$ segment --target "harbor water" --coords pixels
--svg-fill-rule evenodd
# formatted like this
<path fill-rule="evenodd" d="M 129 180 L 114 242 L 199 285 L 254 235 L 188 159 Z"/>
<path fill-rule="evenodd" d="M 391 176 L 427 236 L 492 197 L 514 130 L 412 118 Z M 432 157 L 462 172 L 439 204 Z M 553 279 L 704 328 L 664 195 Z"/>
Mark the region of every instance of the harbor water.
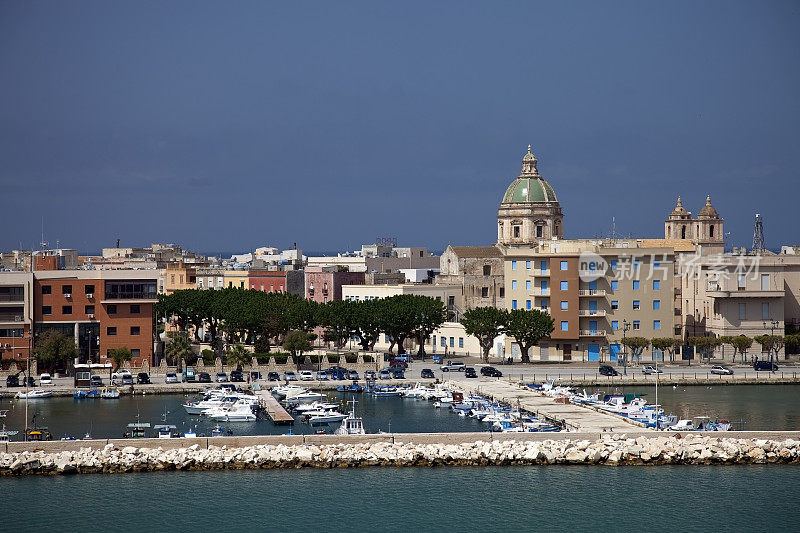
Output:
<path fill-rule="evenodd" d="M 110 527 L 115 531 L 153 531 L 192 532 L 212 528 L 234 531 L 523 531 L 781 531 L 796 528 L 797 514 L 794 495 L 800 492 L 800 473 L 796 467 L 762 466 L 623 467 L 569 466 L 525 467 L 380 468 L 317 470 L 174 472 L 141 474 L 0 478 L 0 491 L 4 500 L 4 527 L 14 532 L 73 531 Z"/>

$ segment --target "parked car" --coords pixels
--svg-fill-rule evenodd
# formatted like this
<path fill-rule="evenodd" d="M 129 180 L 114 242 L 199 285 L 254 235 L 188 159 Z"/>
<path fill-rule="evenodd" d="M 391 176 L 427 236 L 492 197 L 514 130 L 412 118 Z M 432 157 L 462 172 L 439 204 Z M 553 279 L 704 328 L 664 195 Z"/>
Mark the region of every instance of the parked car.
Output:
<path fill-rule="evenodd" d="M 420 378 L 424 378 L 431 379 L 435 378 L 433 370 L 429 368 L 422 369 Z"/>
<path fill-rule="evenodd" d="M 388 367 L 385 368 L 391 373 L 398 372 L 405 372 L 405 368 L 401 366 L 392 365 Z"/>
<path fill-rule="evenodd" d="M 775 363 L 768 360 L 762 361 L 756 361 L 754 364 L 754 370 L 759 371 L 777 371 L 779 366 Z"/>
<path fill-rule="evenodd" d="M 441 370 L 444 372 L 455 371 L 459 371 L 463 372 L 467 365 L 463 362 L 455 361 L 448 361 L 447 364 L 441 366 Z"/>
<path fill-rule="evenodd" d="M 726 366 L 719 365 L 711 366 L 710 372 L 711 374 L 724 375 L 733 375 L 735 371 Z"/>
<path fill-rule="evenodd" d="M 9 375 L 6 379 L 6 387 L 19 387 L 20 385 L 19 379 L 17 375 Z"/>
<path fill-rule="evenodd" d="M 165 376 L 165 383 L 178 383 L 178 377 L 176 372 L 174 371 L 168 371 Z"/>
<path fill-rule="evenodd" d="M 253 382 L 258 381 L 262 379 L 262 375 L 259 371 L 251 370 L 249 373 L 250 381 Z"/>
<path fill-rule="evenodd" d="M 384 369 L 380 371 L 378 375 L 379 379 L 391 379 L 392 376 L 390 371 L 386 369 Z"/>
<path fill-rule="evenodd" d="M 376 380 L 377 378 L 377 374 L 375 371 L 371 370 L 367 370 L 365 373 L 365 380 L 372 381 Z"/>
<path fill-rule="evenodd" d="M 39 382 L 40 386 L 53 385 L 52 376 L 48 373 L 43 373 L 40 375 Z"/>
<path fill-rule="evenodd" d="M 351 369 L 348 373 L 348 379 L 355 381 L 359 381 L 360 377 L 357 371 Z"/>
<path fill-rule="evenodd" d="M 408 363 L 412 361 L 412 357 L 411 355 L 406 353 L 402 353 L 393 358 L 395 359 L 394 360 L 402 362 Z"/>
<path fill-rule="evenodd" d="M 294 371 L 289 370 L 284 372 L 284 379 L 287 381 L 297 381 L 297 376 Z"/>
<path fill-rule="evenodd" d="M 399 358 L 395 358 L 390 361 L 390 366 L 401 367 L 406 370 L 408 366 L 408 362 L 404 359 Z"/>
<path fill-rule="evenodd" d="M 215 381 L 218 383 L 225 383 L 229 382 L 228 375 L 224 372 L 218 372 L 215 377 Z"/>
<path fill-rule="evenodd" d="M 126 374 L 128 375 L 123 375 L 120 380 L 117 381 L 122 385 L 132 385 L 134 384 L 134 380 L 132 375 L 130 374 Z"/>
<path fill-rule="evenodd" d="M 151 383 L 150 376 L 146 373 L 142 372 L 137 374 L 137 376 L 136 380 L 137 384 L 149 384 Z"/>
<path fill-rule="evenodd" d="M 272 372 L 268 372 L 267 379 L 269 381 L 280 381 L 280 377 L 278 373 L 273 371 Z"/>
<path fill-rule="evenodd" d="M 197 381 L 200 383 L 210 383 L 212 382 L 210 374 L 206 372 L 200 372 L 197 377 Z"/>
<path fill-rule="evenodd" d="M 93 387 L 102 387 L 104 384 L 102 377 L 99 375 L 92 375 L 90 379 L 90 386 Z"/>
<path fill-rule="evenodd" d="M 601 365 L 598 371 L 601 375 L 606 376 L 618 376 L 619 372 L 611 366 L 607 365 Z"/>
<path fill-rule="evenodd" d="M 645 365 L 642 369 L 643 374 L 648 375 L 657 373 L 658 374 L 664 373 L 661 369 L 654 366 L 649 365 Z"/>
<path fill-rule="evenodd" d="M 476 378 L 478 377 L 476 372 L 474 368 L 472 367 L 466 367 L 464 370 L 464 374 L 466 378 Z"/>
<path fill-rule="evenodd" d="M 299 372 L 299 380 L 302 381 L 313 381 L 314 377 L 312 372 L 307 370 L 303 370 Z"/>
<path fill-rule="evenodd" d="M 230 381 L 233 382 L 243 382 L 245 381 L 244 377 L 244 373 L 240 370 L 235 370 L 230 373 Z"/>
<path fill-rule="evenodd" d="M 338 369 L 329 369 L 328 372 L 329 377 L 333 380 L 347 380 L 347 372 L 345 369 L 341 369 L 337 368 Z"/>
<path fill-rule="evenodd" d="M 182 379 L 181 377 L 182 382 L 196 382 L 196 374 L 194 369 L 190 368 L 187 368 L 183 370 L 182 375 Z"/>
<path fill-rule="evenodd" d="M 326 370 L 322 370 L 317 372 L 317 380 L 320 381 L 327 381 L 329 380 L 329 376 L 327 371 Z"/>
<path fill-rule="evenodd" d="M 113 384 L 124 375 L 131 375 L 130 371 L 126 369 L 117 369 L 116 371 L 111 374 L 111 380 L 112 384 Z"/>
<path fill-rule="evenodd" d="M 400 370 L 395 368 L 391 373 L 393 378 L 396 379 L 405 379 L 404 370 Z"/>
<path fill-rule="evenodd" d="M 36 385 L 35 379 L 31 376 L 28 376 L 26 379 L 23 375 L 23 387 L 27 379 L 27 383 L 28 387 L 35 387 Z"/>
<path fill-rule="evenodd" d="M 502 372 L 494 367 L 490 366 L 485 366 L 481 368 L 480 373 L 481 375 L 491 377 L 502 377 Z"/>

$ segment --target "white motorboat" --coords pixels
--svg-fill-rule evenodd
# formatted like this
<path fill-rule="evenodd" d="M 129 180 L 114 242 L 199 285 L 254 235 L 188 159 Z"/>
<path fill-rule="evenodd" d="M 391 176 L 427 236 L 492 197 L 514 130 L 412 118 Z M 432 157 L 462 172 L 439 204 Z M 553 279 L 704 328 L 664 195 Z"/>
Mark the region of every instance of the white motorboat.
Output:
<path fill-rule="evenodd" d="M 321 401 L 327 397 L 323 394 L 311 391 L 306 391 L 291 396 L 287 396 L 286 401 L 287 405 L 294 407 L 303 404 L 307 404 L 312 403 L 316 401 Z"/>
<path fill-rule="evenodd" d="M 157 438 L 161 439 L 165 439 L 176 438 L 175 430 L 177 429 L 175 425 L 162 424 L 160 425 L 154 425 L 153 428 L 157 433 Z"/>
<path fill-rule="evenodd" d="M 227 403 L 231 404 L 238 400 L 243 400 L 256 405 L 259 401 L 257 396 L 253 395 L 236 393 L 234 394 L 220 396 L 215 394 L 211 398 L 202 400 L 198 402 L 190 402 L 182 405 L 187 414 L 194 415 L 198 415 L 203 414 L 207 411 L 221 406 Z"/>
<path fill-rule="evenodd" d="M 277 396 L 279 400 L 286 399 L 298 394 L 309 391 L 307 388 L 296 385 L 287 385 L 285 386 L 279 386 L 272 389 L 272 392 Z"/>
<path fill-rule="evenodd" d="M 329 411 L 337 409 L 339 405 L 335 403 L 321 402 L 316 401 L 311 403 L 298 405 L 295 409 L 296 412 L 300 414 L 306 414 L 312 411 Z"/>
<path fill-rule="evenodd" d="M 693 422 L 689 419 L 681 419 L 676 423 L 668 428 L 668 430 L 675 431 L 694 431 L 695 429 Z"/>
<path fill-rule="evenodd" d="M 50 391 L 39 389 L 29 390 L 27 393 L 21 391 L 17 393 L 16 397 L 20 399 L 37 399 L 48 398 L 52 396 L 52 392 Z"/>
<path fill-rule="evenodd" d="M 232 404 L 228 405 L 224 405 L 214 409 L 210 410 L 205 413 L 209 418 L 219 421 L 232 422 L 249 422 L 256 421 L 256 415 L 253 413 L 252 406 L 249 402 L 239 400 Z"/>
<path fill-rule="evenodd" d="M 309 424 L 314 425 L 320 425 L 341 422 L 350 416 L 336 411 L 317 411 L 306 414 Z"/>
<path fill-rule="evenodd" d="M 106 399 L 116 399 L 120 397 L 120 392 L 118 388 L 114 387 L 104 387 L 100 393 L 100 397 Z"/>

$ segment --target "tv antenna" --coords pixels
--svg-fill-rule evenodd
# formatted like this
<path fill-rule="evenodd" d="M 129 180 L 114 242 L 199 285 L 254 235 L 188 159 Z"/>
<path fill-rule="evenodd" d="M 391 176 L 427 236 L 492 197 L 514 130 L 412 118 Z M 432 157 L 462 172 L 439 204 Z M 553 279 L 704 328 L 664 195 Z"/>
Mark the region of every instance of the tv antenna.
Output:
<path fill-rule="evenodd" d="M 759 252 L 766 249 L 763 225 L 763 222 L 760 214 L 756 213 L 755 217 L 752 250 L 755 252 Z"/>

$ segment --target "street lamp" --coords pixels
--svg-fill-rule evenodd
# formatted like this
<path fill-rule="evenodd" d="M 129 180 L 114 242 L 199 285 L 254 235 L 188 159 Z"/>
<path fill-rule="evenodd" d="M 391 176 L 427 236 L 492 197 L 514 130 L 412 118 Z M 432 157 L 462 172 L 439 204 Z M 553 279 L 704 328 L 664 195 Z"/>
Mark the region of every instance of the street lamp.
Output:
<path fill-rule="evenodd" d="M 773 348 L 775 344 L 774 335 L 774 330 L 778 327 L 779 323 L 777 320 L 770 320 L 770 324 L 769 328 L 771 332 L 769 344 L 770 360 L 771 365 L 769 370 L 774 373 L 774 367 Z M 766 320 L 763 324 L 765 329 L 768 328 Z M 777 356 L 777 352 L 774 355 L 775 359 Z"/>
<path fill-rule="evenodd" d="M 625 319 L 623 321 L 623 361 L 624 375 L 627 376 L 627 355 L 626 336 L 626 332 L 631 328 L 631 324 Z"/>

